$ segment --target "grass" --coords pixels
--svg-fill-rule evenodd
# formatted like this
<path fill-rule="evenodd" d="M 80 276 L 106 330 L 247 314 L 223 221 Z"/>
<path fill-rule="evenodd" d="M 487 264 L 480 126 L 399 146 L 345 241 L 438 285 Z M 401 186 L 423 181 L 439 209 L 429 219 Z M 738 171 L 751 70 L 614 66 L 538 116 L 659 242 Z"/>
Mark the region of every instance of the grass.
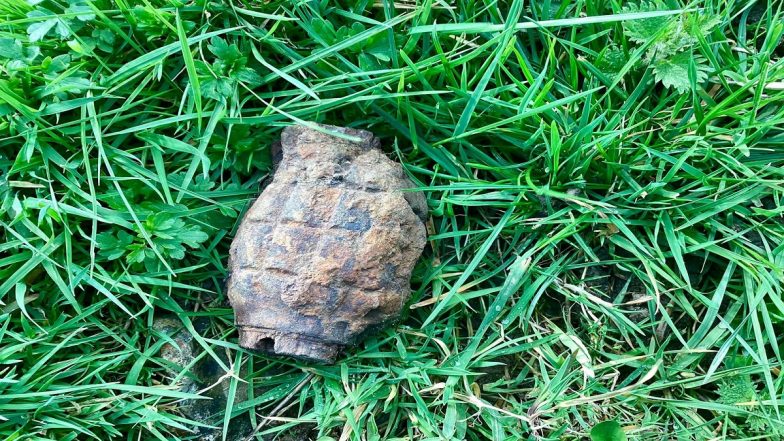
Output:
<path fill-rule="evenodd" d="M 784 433 L 782 360 L 784 249 L 784 72 L 780 2 L 734 1 L 623 3 L 619 1 L 302 2 L 45 0 L 34 5 L 20 0 L 0 0 L 0 371 L 0 435 L 7 440 L 136 439 L 203 439 L 207 427 L 257 426 L 253 439 L 383 440 L 426 439 L 780 439 Z M 228 246 L 239 219 L 270 174 L 270 148 L 284 126 L 306 120 L 373 130 L 428 196 L 430 241 L 414 273 L 411 299 L 401 321 L 349 351 L 335 367 L 265 357 L 239 349 L 224 288 Z M 213 362 L 231 397 L 211 419 L 195 420 L 182 406 L 210 393 L 182 387 L 204 359 Z M 160 353 L 174 338 L 153 324 L 169 316 L 193 341 L 194 361 L 178 367 Z"/>

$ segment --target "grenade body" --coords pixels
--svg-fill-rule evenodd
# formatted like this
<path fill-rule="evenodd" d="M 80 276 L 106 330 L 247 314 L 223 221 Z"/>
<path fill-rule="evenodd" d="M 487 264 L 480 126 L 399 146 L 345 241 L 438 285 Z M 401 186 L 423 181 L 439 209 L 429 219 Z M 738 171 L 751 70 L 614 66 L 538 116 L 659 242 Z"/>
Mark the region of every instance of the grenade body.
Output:
<path fill-rule="evenodd" d="M 246 214 L 231 246 L 229 263 L 231 272 L 227 288 L 239 333 L 241 346 L 269 353 L 328 362 L 333 361 L 343 347 L 355 343 L 359 336 L 396 318 L 409 295 L 411 272 L 427 241 L 424 224 L 427 208 L 423 193 L 402 191 L 413 186 L 399 165 L 387 158 L 378 148 L 378 140 L 369 132 L 322 125 L 326 131 L 343 133 L 360 140 L 351 141 L 302 126 L 285 128 L 281 137 L 282 159 L 272 180 Z"/>

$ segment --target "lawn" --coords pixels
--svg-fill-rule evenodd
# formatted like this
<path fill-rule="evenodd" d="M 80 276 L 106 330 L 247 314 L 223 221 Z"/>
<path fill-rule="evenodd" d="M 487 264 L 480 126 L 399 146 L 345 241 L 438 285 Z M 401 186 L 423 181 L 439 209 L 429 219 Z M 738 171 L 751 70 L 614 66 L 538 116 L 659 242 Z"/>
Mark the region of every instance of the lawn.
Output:
<path fill-rule="evenodd" d="M 784 432 L 784 385 L 780 336 L 784 331 L 784 25 L 779 1 L 509 1 L 362 0 L 358 1 L 124 0 L 0 0 L 0 438 L 10 440 L 383 440 L 780 439 Z M 271 147 L 285 126 L 309 121 L 371 130 L 429 199 L 428 244 L 411 277 L 412 295 L 400 320 L 344 353 L 334 366 L 270 357 L 240 349 L 225 289 L 228 250 L 239 220 L 272 175 Z"/>

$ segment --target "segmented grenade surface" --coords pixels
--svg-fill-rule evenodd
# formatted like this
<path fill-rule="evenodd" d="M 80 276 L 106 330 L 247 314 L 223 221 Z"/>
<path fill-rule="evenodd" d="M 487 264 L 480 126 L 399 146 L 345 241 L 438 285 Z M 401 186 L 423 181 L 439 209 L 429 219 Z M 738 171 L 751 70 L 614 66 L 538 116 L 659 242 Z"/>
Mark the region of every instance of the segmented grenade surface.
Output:
<path fill-rule="evenodd" d="M 343 346 L 353 344 L 364 331 L 380 326 L 397 317 L 409 295 L 411 272 L 425 245 L 426 235 L 424 224 L 427 208 L 422 192 L 403 192 L 413 186 L 399 165 L 388 158 L 379 150 L 377 140 L 370 132 L 322 125 L 326 129 L 359 138 L 362 142 L 353 142 L 301 126 L 284 129 L 281 140 L 283 157 L 271 182 L 246 214 L 231 245 L 228 295 L 234 310 L 242 346 L 271 353 L 332 362 Z"/>

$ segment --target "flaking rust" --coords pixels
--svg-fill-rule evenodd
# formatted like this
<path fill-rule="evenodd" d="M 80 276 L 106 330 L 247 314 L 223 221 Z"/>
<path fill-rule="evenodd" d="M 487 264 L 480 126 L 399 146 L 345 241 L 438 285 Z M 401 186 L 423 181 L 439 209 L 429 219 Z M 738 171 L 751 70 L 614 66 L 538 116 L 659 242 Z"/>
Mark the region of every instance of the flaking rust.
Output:
<path fill-rule="evenodd" d="M 231 273 L 228 283 L 228 296 L 233 307 L 241 346 L 269 353 L 332 363 L 343 348 L 354 343 L 368 331 L 381 327 L 397 317 L 409 295 L 411 272 L 426 243 L 425 218 L 428 209 L 422 192 L 402 191 L 413 186 L 399 165 L 388 158 L 379 149 L 379 142 L 370 132 L 330 126 L 319 126 L 323 131 L 301 126 L 285 128 L 281 137 L 282 158 L 273 179 L 246 214 L 231 246 L 229 262 Z M 352 141 L 325 132 L 340 133 L 356 140 Z"/>

